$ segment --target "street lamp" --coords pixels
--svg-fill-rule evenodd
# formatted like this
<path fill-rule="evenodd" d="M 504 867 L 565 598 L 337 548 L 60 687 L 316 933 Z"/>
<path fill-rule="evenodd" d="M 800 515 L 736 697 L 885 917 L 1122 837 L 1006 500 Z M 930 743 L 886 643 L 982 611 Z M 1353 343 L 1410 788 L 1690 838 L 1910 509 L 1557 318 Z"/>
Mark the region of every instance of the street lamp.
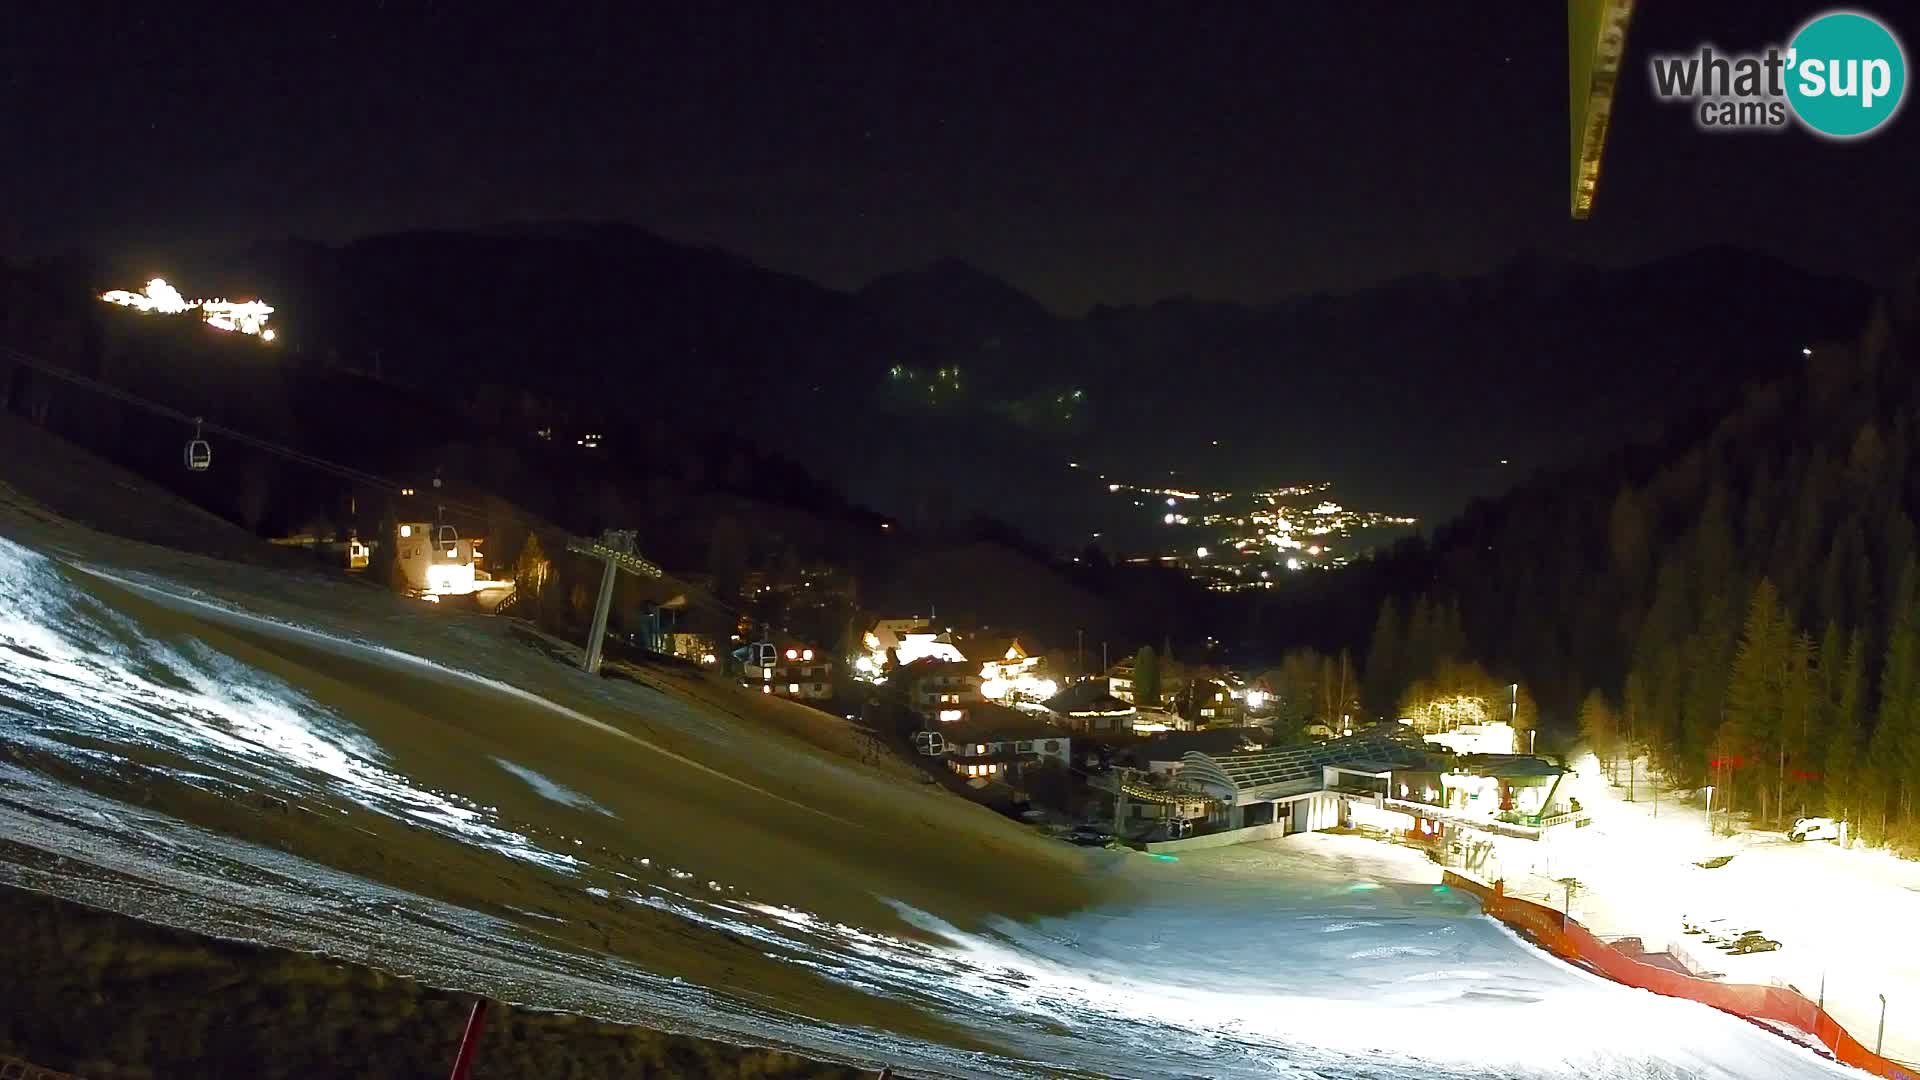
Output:
<path fill-rule="evenodd" d="M 1706 803 L 1707 823 L 1710 837 L 1713 833 L 1711 818 L 1711 808 L 1714 786 L 1708 784 L 1705 788 L 1706 794 Z"/>

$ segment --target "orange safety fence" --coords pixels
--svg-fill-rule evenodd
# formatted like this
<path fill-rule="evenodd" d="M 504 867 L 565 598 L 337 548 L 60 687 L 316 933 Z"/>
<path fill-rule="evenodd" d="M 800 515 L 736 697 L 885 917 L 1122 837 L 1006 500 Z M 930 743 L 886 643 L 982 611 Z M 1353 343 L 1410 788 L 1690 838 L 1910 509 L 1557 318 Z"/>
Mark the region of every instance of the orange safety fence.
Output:
<path fill-rule="evenodd" d="M 1524 933 L 1561 958 L 1582 964 L 1616 982 L 1666 996 L 1691 999 L 1746 1019 L 1785 1023 L 1813 1035 L 1841 1062 L 1891 1080 L 1920 1080 L 1920 1074 L 1869 1050 L 1812 1001 L 1791 989 L 1707 980 L 1636 960 L 1594 936 L 1587 928 L 1554 909 L 1491 889 L 1478 881 L 1449 871 L 1443 876 L 1447 885 L 1478 895 L 1487 914 Z"/>

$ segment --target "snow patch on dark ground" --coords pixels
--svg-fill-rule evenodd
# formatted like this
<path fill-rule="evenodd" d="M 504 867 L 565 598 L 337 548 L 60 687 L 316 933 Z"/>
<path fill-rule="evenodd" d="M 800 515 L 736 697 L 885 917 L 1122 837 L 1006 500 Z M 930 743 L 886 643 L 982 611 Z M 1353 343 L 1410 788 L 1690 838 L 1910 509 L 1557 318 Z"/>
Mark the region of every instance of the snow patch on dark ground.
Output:
<path fill-rule="evenodd" d="M 599 805 L 587 796 L 552 781 L 533 770 L 495 756 L 492 761 L 503 769 L 525 782 L 543 796 L 561 805 L 589 810 L 610 817 L 618 817 L 613 812 Z"/>

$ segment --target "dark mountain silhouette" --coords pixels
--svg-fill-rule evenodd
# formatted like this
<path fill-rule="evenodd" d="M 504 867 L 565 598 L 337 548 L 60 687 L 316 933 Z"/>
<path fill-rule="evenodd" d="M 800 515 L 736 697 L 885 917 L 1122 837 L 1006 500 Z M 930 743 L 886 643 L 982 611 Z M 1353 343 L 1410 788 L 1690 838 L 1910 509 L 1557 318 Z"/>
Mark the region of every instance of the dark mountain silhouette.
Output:
<path fill-rule="evenodd" d="M 1452 512 L 1470 495 L 1500 491 L 1536 468 L 1569 462 L 1634 436 L 1645 437 L 1688 409 L 1722 406 L 1739 385 L 1792 368 L 1805 344 L 1844 333 L 1864 315 L 1869 292 L 1857 282 L 1808 274 L 1764 256 L 1719 247 L 1616 271 L 1526 256 L 1484 276 L 1454 280 L 1416 276 L 1352 294 L 1303 297 L 1261 308 L 1178 299 L 1146 307 L 1100 308 L 1079 319 L 1046 319 L 954 263 L 875 286 L 897 327 L 903 312 L 921 313 L 916 355 L 965 370 L 975 401 L 969 415 L 1019 419 L 1006 405 L 1024 393 L 1052 399 L 1078 388 L 1086 395 L 1076 424 L 1019 423 L 1022 453 L 1056 471 L 1070 458 L 1128 478 L 1180 476 L 1226 486 L 1332 478 L 1345 493 L 1436 518 Z"/>
<path fill-rule="evenodd" d="M 1686 410 L 1723 403 L 1729 388 L 1790 369 L 1804 344 L 1842 334 L 1865 313 L 1867 290 L 1740 250 L 1711 249 L 1626 269 L 1591 268 L 1528 256 L 1476 278 L 1411 277 L 1349 294 L 1298 297 L 1260 308 L 1179 298 L 1144 307 L 1098 308 L 1081 317 L 1059 317 L 994 276 L 954 259 L 880 278 L 855 293 L 831 290 L 715 250 L 681 246 L 629 225 L 567 223 L 373 236 L 338 248 L 295 242 L 256 246 L 203 272 L 215 289 L 264 294 L 278 304 L 283 356 L 309 367 L 360 372 L 506 430 L 579 432 L 619 426 L 673 442 L 723 430 L 769 449 L 863 502 L 928 525 L 990 512 L 1074 551 L 1085 541 L 1099 474 L 1215 487 L 1331 480 L 1341 498 L 1436 519 L 1545 467 L 1653 430 Z M 93 288 L 129 284 L 101 271 Z"/>
<path fill-rule="evenodd" d="M 1260 308 L 1182 298 L 1068 318 L 1049 313 L 989 275 L 951 260 L 844 293 L 622 226 L 558 225 L 374 237 L 339 248 L 294 242 L 258 246 L 205 273 L 213 292 L 264 294 L 279 306 L 275 347 L 99 304 L 95 290 L 132 284 L 125 272 L 75 259 L 0 268 L 0 321 L 7 343 L 158 400 L 385 476 L 448 479 L 450 491 L 495 494 L 574 532 L 633 526 L 661 557 L 697 570 L 722 516 L 745 522 L 753 560 L 841 559 L 886 595 L 957 604 L 1018 595 L 1050 631 L 1084 620 L 1122 637 L 1281 642 L 1308 626 L 1333 645 L 1363 640 L 1381 594 L 1410 598 L 1449 582 L 1488 664 L 1524 674 L 1549 713 L 1621 671 L 1633 609 L 1614 609 L 1592 531 L 1624 484 L 1661 505 L 1657 549 L 1687 535 L 1687 516 L 1720 490 L 1732 516 L 1760 514 L 1750 493 L 1834 483 L 1828 463 L 1773 461 L 1765 475 L 1702 481 L 1721 444 L 1701 441 L 1753 386 L 1802 376 L 1802 349 L 1850 339 L 1870 301 L 1866 289 L 1734 249 L 1712 249 L 1619 270 L 1525 258 L 1477 278 L 1409 278 L 1351 294 L 1300 297 Z M 1114 532 L 1080 566 L 1049 564 L 1045 549 L 1079 552 L 1113 506 L 1101 474 L 1199 486 L 1332 479 L 1342 500 L 1440 517 L 1474 496 L 1524 486 L 1510 501 L 1478 505 L 1422 544 L 1363 569 L 1327 595 L 1277 594 L 1254 604 L 1201 593 L 1181 575 L 1121 572 Z M 316 517 L 368 528 L 339 481 L 221 445 L 218 472 L 190 478 L 179 467 L 182 427 L 8 372 L 8 406 L 262 533 L 298 529 Z M 1823 567 L 1819 589 L 1846 591 L 1845 625 L 1865 626 L 1854 587 Z M 1783 394 L 1786 401 L 1848 402 L 1829 380 Z M 1838 542 L 1797 525 L 1792 550 Z M 1809 578 L 1776 583 L 1805 605 Z M 1777 445 L 1838 435 L 1789 429 Z M 1100 599 L 1105 616 L 1083 613 L 1085 595 Z M 1880 441 L 1906 438 L 1885 419 Z M 895 519 L 889 532 L 860 503 Z"/>
<path fill-rule="evenodd" d="M 1056 331 L 1059 320 L 1038 302 L 995 276 L 960 260 L 947 257 L 921 269 L 890 274 L 873 280 L 856 294 L 863 310 L 889 321 L 901 332 L 949 347 L 994 349 L 997 338 L 1002 344 Z"/>

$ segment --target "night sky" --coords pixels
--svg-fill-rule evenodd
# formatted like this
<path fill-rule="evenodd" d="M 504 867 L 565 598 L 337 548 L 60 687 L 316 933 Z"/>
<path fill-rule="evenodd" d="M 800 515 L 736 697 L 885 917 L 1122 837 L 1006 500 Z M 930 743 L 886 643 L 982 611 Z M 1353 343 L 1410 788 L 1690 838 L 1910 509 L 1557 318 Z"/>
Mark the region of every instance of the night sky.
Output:
<path fill-rule="evenodd" d="M 1642 0 L 1593 222 L 1569 222 L 1564 5 L 1555 0 L 1460 4 L 1269 2 L 1225 5 L 823 4 L 577 7 L 342 4 L 288 18 L 271 9 L 31 4 L 11 11 L 0 44 L 0 253 L 45 254 L 82 250 L 153 258 L 292 234 L 335 243 L 372 232 L 558 218 L 622 219 L 843 288 L 950 254 L 983 266 L 1063 312 L 1183 294 L 1250 301 L 1369 284 L 1414 272 L 1475 272 L 1528 249 L 1611 264 L 1722 242 L 1762 248 L 1813 268 L 1884 281 L 1919 253 L 1920 119 L 1910 108 L 1878 137 L 1835 145 L 1801 134 L 1698 134 L 1686 110 L 1650 100 L 1646 53 L 1777 43 L 1824 4 Z M 1895 20 L 1913 59 L 1920 23 L 1904 4 L 1868 7 Z"/>

